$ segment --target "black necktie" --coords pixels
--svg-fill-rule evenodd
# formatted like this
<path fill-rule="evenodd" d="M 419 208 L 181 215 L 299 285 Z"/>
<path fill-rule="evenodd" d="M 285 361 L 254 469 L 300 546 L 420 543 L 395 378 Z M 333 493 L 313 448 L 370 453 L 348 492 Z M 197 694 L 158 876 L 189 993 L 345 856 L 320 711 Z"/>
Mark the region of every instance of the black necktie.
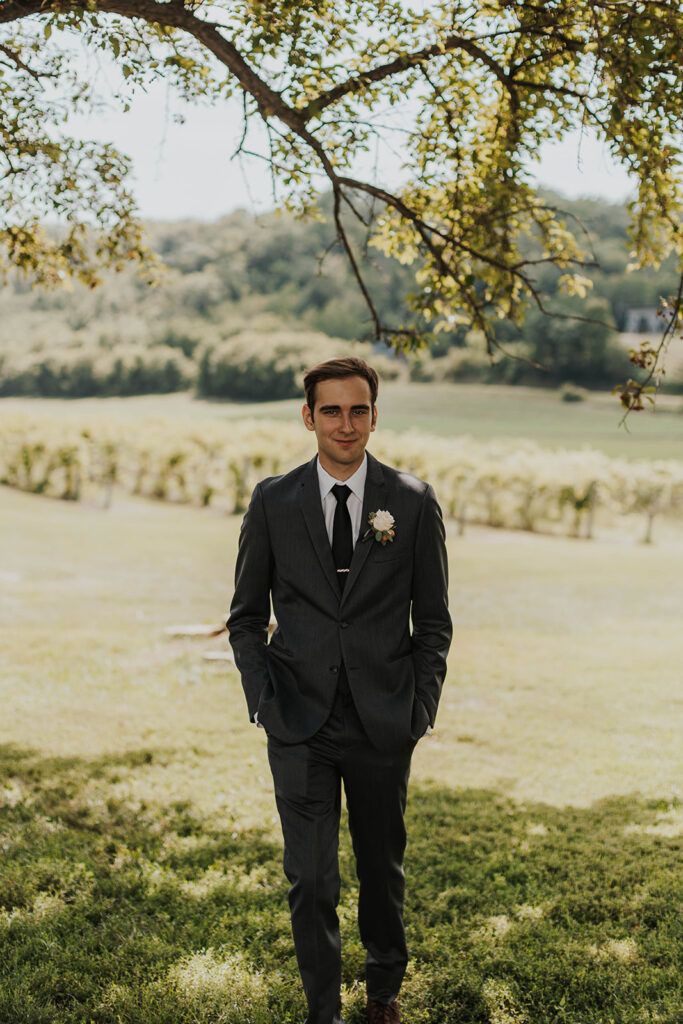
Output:
<path fill-rule="evenodd" d="M 350 515 L 346 504 L 351 491 L 349 487 L 345 485 L 335 484 L 331 489 L 337 503 L 333 523 L 332 552 L 341 589 L 344 588 L 353 553 L 353 539 Z"/>

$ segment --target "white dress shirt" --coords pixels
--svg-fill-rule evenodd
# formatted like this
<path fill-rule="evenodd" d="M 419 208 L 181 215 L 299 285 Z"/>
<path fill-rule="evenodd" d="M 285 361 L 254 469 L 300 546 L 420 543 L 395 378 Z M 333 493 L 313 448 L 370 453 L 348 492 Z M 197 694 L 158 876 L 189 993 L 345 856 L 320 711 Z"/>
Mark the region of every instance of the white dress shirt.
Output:
<path fill-rule="evenodd" d="M 362 525 L 361 521 L 365 486 L 367 471 L 367 454 L 365 454 L 363 461 L 359 467 L 352 476 L 343 481 L 338 480 L 333 477 L 322 467 L 319 458 L 317 462 L 318 478 L 323 511 L 327 533 L 331 544 L 333 535 L 333 524 L 337 501 L 331 489 L 336 484 L 346 485 L 351 491 L 347 500 L 347 507 L 350 516 L 354 548 L 360 534 Z"/>

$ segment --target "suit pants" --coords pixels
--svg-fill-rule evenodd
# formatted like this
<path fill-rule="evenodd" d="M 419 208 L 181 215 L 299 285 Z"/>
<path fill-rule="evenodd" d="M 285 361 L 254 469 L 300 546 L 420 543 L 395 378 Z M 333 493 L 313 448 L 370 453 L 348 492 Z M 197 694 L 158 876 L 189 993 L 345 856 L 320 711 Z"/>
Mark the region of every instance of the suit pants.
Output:
<path fill-rule="evenodd" d="M 289 896 L 294 944 L 308 1008 L 307 1024 L 341 1024 L 341 943 L 336 909 L 339 899 L 338 845 L 342 781 L 344 785 L 359 886 L 358 922 L 361 939 L 366 951 L 366 983 L 368 998 L 387 1003 L 397 996 L 408 960 L 402 914 L 405 887 L 403 861 L 406 839 L 404 815 L 413 743 L 396 753 L 384 753 L 372 746 L 361 723 L 347 687 L 341 685 L 328 721 L 310 740 L 299 744 L 286 744 L 269 735 L 268 752 L 284 839 L 284 871 L 291 884 Z"/>

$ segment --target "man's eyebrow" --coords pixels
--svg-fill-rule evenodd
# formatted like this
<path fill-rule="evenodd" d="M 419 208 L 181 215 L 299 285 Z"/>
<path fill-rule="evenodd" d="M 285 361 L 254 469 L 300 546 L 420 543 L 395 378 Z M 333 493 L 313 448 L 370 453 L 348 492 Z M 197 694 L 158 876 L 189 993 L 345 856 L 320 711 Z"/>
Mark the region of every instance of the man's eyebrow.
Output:
<path fill-rule="evenodd" d="M 319 407 L 321 411 L 326 411 L 339 410 L 341 407 L 335 404 L 329 404 L 325 405 L 322 405 Z M 352 404 L 351 408 L 355 410 L 359 409 L 369 411 L 370 405 L 362 403 Z"/>
<path fill-rule="evenodd" d="M 318 406 L 320 413 L 337 413 L 341 412 L 341 406 Z M 370 413 L 370 406 L 368 406 L 363 402 L 358 402 L 355 406 L 351 406 L 351 409 L 354 413 L 360 410 L 365 413 Z"/>

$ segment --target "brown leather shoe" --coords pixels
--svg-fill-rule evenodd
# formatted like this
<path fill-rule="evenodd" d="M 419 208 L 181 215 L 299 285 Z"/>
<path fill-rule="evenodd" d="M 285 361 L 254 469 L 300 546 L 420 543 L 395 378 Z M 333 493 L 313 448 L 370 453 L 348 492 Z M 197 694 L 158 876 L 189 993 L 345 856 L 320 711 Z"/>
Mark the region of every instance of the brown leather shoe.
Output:
<path fill-rule="evenodd" d="M 401 1024 L 401 1018 L 397 1000 L 393 1000 L 391 1003 L 387 1004 L 380 1003 L 373 1000 L 368 1000 L 366 1011 L 368 1024 Z"/>

